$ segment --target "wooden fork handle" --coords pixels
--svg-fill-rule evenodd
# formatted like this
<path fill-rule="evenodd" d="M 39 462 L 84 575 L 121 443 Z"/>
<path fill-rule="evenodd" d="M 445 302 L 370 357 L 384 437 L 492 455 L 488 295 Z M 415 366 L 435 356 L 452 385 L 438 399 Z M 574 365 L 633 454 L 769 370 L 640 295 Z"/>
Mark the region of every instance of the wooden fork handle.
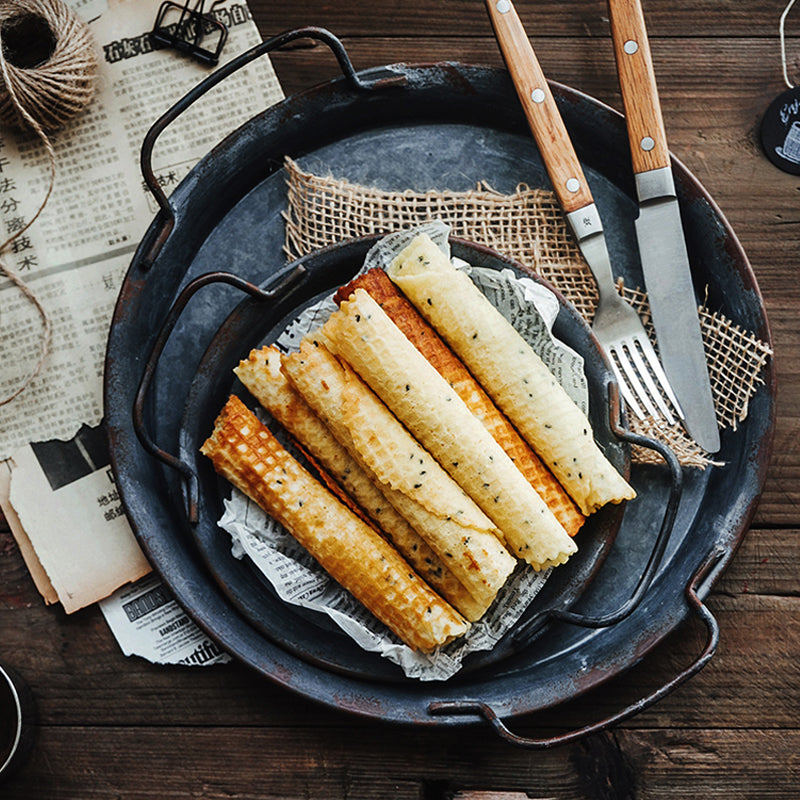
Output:
<path fill-rule="evenodd" d="M 511 0 L 486 0 L 487 9 L 502 53 L 555 192 L 564 210 L 569 213 L 593 204 L 591 192 L 548 83 Z"/>
<path fill-rule="evenodd" d="M 645 22 L 640 0 L 608 0 L 611 28 L 620 85 L 626 117 L 633 167 L 636 174 L 670 166 L 670 159 Z"/>

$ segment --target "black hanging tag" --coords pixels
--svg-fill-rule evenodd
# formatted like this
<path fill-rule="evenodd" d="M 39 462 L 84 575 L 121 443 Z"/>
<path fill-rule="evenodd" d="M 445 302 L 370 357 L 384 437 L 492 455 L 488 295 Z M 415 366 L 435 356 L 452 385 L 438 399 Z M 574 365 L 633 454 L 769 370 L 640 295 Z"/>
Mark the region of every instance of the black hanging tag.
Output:
<path fill-rule="evenodd" d="M 800 86 L 795 86 L 781 93 L 768 107 L 761 121 L 761 145 L 766 156 L 775 166 L 790 174 L 800 175 Z"/>
<path fill-rule="evenodd" d="M 785 21 L 796 0 L 789 0 L 780 17 L 779 28 L 781 58 L 784 81 L 788 88 L 775 98 L 766 111 L 761 122 L 760 134 L 762 149 L 769 160 L 780 169 L 791 174 L 800 174 L 800 87 L 794 86 L 789 77 L 787 66 L 785 38 Z"/>

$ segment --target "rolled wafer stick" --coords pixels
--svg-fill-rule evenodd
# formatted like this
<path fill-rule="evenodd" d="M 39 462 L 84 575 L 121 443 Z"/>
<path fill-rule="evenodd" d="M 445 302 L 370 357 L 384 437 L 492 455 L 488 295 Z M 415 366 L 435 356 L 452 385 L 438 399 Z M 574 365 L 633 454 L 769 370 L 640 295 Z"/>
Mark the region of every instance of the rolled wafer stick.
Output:
<path fill-rule="evenodd" d="M 476 601 L 427 543 L 395 509 L 379 488 L 288 381 L 281 369 L 281 354 L 274 346 L 254 350 L 233 371 L 259 402 L 327 472 L 368 517 L 374 522 L 423 579 L 469 621 L 476 621 L 486 612 L 487 604 Z"/>
<path fill-rule="evenodd" d="M 280 444 L 274 436 L 236 396 L 231 396 L 217 419 L 214 430 L 200 451 L 212 460 L 216 470 L 258 504 L 279 523 L 284 526 L 333 578 L 365 606 L 404 642 L 414 649 L 428 652 L 464 633 L 470 626 L 456 611 L 430 589 L 388 542 L 339 501 L 303 468 Z"/>
<path fill-rule="evenodd" d="M 498 408 L 460 360 L 381 269 L 374 268 L 356 278 L 337 292 L 333 300 L 338 304 L 347 300 L 356 288 L 362 288 L 380 305 L 387 315 L 453 388 L 474 415 L 478 418 L 523 474 L 570 536 L 574 536 L 581 527 L 585 518 L 569 495 Z"/>
<path fill-rule="evenodd" d="M 422 235 L 414 239 L 395 259 L 387 272 L 392 280 L 447 342 L 567 490 L 584 514 L 590 514 L 607 503 L 617 503 L 635 496 L 634 490 L 607 460 L 595 442 L 589 421 L 556 380 L 538 355 L 465 274 L 454 268 L 447 257 L 428 236 Z"/>
<path fill-rule="evenodd" d="M 303 340 L 299 351 L 284 357 L 283 370 L 306 401 L 326 422 L 334 433 L 381 486 L 382 491 L 395 508 L 418 532 L 477 601 L 487 608 L 515 566 L 515 561 L 496 536 L 493 524 L 351 370 L 336 360 L 324 346 Z"/>
<path fill-rule="evenodd" d="M 511 551 L 537 569 L 565 562 L 577 546 L 508 456 L 445 380 L 411 343 L 373 299 L 361 288 L 328 319 L 319 334 L 344 359 L 378 395 L 397 417 L 497 526 Z"/>

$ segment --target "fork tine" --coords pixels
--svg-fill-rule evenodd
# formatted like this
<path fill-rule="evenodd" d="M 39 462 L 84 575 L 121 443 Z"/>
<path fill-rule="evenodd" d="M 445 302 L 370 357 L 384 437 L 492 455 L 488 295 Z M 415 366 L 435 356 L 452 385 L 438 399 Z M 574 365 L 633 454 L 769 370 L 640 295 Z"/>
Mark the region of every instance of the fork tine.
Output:
<path fill-rule="evenodd" d="M 673 391 L 669 381 L 657 356 L 649 340 L 645 338 L 642 343 L 642 349 L 645 356 L 647 357 L 650 367 L 658 380 L 680 419 L 685 419 L 684 413 Z"/>
<path fill-rule="evenodd" d="M 632 390 L 626 377 L 621 370 L 618 361 L 618 354 L 616 349 L 607 346 L 606 348 L 611 364 L 614 373 L 622 395 L 627 405 L 639 419 L 644 420 L 645 414 L 641 407 L 633 390 Z"/>
<path fill-rule="evenodd" d="M 641 382 L 639 372 L 630 361 L 626 347 L 620 346 L 616 352 L 621 366 L 632 390 L 651 416 L 658 418 L 661 416 Z"/>
<path fill-rule="evenodd" d="M 641 355 L 640 349 L 652 367 L 652 360 L 649 355 L 649 342 L 644 341 L 641 337 L 635 337 L 629 347 L 630 352 L 639 374 L 651 396 L 669 424 L 674 424 L 675 420 L 663 392 L 659 390 L 652 378 L 651 374 Z M 671 394 L 668 384 L 664 385 L 662 380 L 662 388 Z"/>

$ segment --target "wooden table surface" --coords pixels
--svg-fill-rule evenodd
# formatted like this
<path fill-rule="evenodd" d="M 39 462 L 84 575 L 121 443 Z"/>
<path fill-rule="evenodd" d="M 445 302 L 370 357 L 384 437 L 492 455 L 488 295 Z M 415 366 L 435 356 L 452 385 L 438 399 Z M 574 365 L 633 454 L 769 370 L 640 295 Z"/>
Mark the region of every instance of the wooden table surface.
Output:
<path fill-rule="evenodd" d="M 162 667 L 122 655 L 96 606 L 70 616 L 42 604 L 7 527 L 0 521 L 0 656 L 25 675 L 37 698 L 40 717 L 34 754 L 15 780 L 0 788 L 0 797 L 51 800 L 63 798 L 418 798 L 482 797 L 579 798 L 796 798 L 800 796 L 800 600 L 798 593 L 800 505 L 800 288 L 797 239 L 800 232 L 800 178 L 779 172 L 761 153 L 757 137 L 760 114 L 783 87 L 777 26 L 785 0 L 644 0 L 670 148 L 706 186 L 741 239 L 763 292 L 774 339 L 779 388 L 774 456 L 752 529 L 707 603 L 722 626 L 720 649 L 705 670 L 648 710 L 609 731 L 549 751 L 535 752 L 507 745 L 487 728 L 417 730 L 363 721 L 298 698 L 236 663 L 207 669 Z M 290 3 L 251 0 L 251 10 L 264 37 L 306 23 L 327 27 L 344 40 L 357 69 L 399 61 L 457 60 L 498 65 L 501 61 L 482 2 L 397 0 L 296 0 Z M 601 0 L 521 0 L 517 4 L 548 76 L 621 108 L 605 5 Z M 601 718 L 660 685 L 691 659 L 703 644 L 703 630 L 690 624 L 669 636 L 640 666 L 588 695 L 549 712 L 514 721 L 515 731 L 529 735 L 559 733 Z M 323 47 L 308 44 L 275 55 L 273 60 L 287 95 L 336 74 L 336 66 Z M 787 20 L 787 57 L 795 78 L 800 75 L 800 9 Z"/>

